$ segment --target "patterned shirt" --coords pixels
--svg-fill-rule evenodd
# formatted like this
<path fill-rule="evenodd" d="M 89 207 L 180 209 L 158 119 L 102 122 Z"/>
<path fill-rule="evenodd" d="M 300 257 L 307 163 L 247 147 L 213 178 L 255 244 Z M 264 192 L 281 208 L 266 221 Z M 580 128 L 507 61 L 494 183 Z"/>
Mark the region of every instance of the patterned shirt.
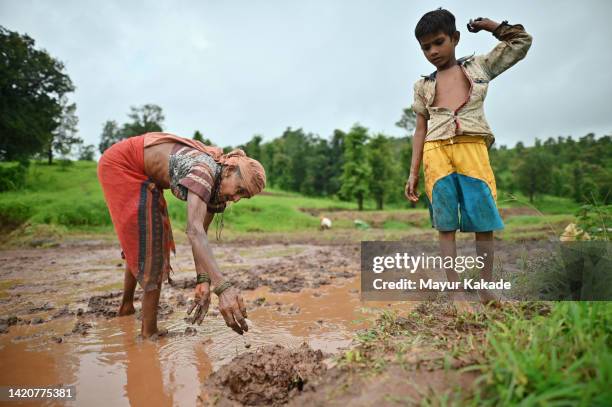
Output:
<path fill-rule="evenodd" d="M 172 150 L 169 159 L 170 188 L 173 194 L 180 200 L 187 201 L 188 190 L 200 197 L 207 205 L 207 210 L 212 213 L 217 213 L 225 211 L 226 203 L 218 203 L 218 195 L 222 166 L 217 163 L 212 157 L 202 152 L 187 146 L 177 143 Z"/>
<path fill-rule="evenodd" d="M 522 25 L 509 25 L 505 20 L 492 33 L 500 42 L 489 54 L 461 58 L 457 61 L 470 83 L 470 89 L 467 100 L 455 111 L 446 108 L 431 106 L 434 101 L 436 88 L 436 72 L 425 76 L 414 84 L 414 102 L 412 106 L 414 112 L 423 115 L 427 120 L 427 133 L 425 141 L 442 140 L 451 138 L 457 135 L 467 135 L 484 136 L 489 146 L 494 142 L 494 136 L 484 116 L 483 103 L 487 93 L 489 82 L 497 76 L 524 58 L 532 42 L 532 38 L 524 29 Z"/>

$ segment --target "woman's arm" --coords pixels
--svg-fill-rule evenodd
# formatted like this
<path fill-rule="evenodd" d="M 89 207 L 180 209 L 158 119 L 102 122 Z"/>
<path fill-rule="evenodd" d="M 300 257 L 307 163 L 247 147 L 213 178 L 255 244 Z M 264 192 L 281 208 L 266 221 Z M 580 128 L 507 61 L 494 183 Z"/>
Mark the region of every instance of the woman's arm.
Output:
<path fill-rule="evenodd" d="M 213 255 L 206 233 L 203 220 L 205 220 L 207 215 L 207 207 L 204 201 L 198 196 L 189 190 L 187 200 L 187 235 L 191 244 L 197 274 L 208 274 L 213 285 L 218 287 L 224 280 L 224 276 L 221 273 Z M 241 335 L 244 331 L 248 331 L 248 327 L 245 320 L 246 316 L 246 309 L 242 298 L 238 290 L 234 287 L 230 287 L 219 295 L 219 309 L 225 320 L 227 325 Z"/>
<path fill-rule="evenodd" d="M 210 212 L 207 209 L 204 219 L 204 229 L 207 235 L 209 226 L 213 219 L 215 215 L 214 213 Z"/>
<path fill-rule="evenodd" d="M 413 137 L 411 165 L 410 170 L 410 175 L 407 182 L 405 190 L 405 195 L 411 202 L 416 202 L 419 200 L 417 191 L 418 187 L 420 166 L 422 161 L 424 143 L 427 132 L 427 119 L 421 114 L 416 114 L 416 129 Z"/>

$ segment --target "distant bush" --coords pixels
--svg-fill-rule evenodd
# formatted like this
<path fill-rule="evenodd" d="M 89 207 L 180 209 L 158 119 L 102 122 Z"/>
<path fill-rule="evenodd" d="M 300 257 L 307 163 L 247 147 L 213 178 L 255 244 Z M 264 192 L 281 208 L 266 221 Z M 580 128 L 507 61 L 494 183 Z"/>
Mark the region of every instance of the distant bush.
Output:
<path fill-rule="evenodd" d="M 9 201 L 7 202 L 0 202 L 0 230 L 12 229 L 27 221 L 32 215 L 32 208 L 24 203 L 16 201 Z"/>
<path fill-rule="evenodd" d="M 15 190 L 19 190 L 25 186 L 29 163 L 30 162 L 21 162 L 15 165 L 9 166 L 0 166 L 0 192 Z"/>

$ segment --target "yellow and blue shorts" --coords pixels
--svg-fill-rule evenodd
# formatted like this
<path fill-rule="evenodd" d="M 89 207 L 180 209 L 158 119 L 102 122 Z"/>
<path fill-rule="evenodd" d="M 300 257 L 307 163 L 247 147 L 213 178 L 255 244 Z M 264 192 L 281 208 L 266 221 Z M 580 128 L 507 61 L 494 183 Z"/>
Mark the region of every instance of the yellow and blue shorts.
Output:
<path fill-rule="evenodd" d="M 454 231 L 458 229 L 463 232 L 485 232 L 503 229 L 504 225 L 496 205 L 497 194 L 494 175 L 490 165 L 487 146 L 484 138 L 475 136 L 456 136 L 451 139 L 425 142 L 423 156 L 426 193 L 429 199 L 429 207 L 432 226 L 439 231 Z"/>

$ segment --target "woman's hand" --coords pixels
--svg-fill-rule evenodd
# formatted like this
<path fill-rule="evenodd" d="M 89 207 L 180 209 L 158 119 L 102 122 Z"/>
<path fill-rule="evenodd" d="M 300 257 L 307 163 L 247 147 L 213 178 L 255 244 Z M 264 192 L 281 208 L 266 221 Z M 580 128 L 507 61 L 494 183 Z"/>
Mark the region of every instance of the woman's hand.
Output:
<path fill-rule="evenodd" d="M 417 190 L 418 188 L 419 178 L 418 174 L 416 175 L 411 174 L 408 179 L 406 185 L 405 190 L 405 194 L 406 198 L 412 202 L 417 202 L 419 198 Z"/>
<path fill-rule="evenodd" d="M 248 326 L 245 319 L 247 315 L 245 306 L 239 290 L 232 286 L 222 292 L 219 296 L 219 309 L 225 321 L 227 326 L 231 328 L 240 335 L 248 331 Z"/>
<path fill-rule="evenodd" d="M 190 323 L 201 325 L 202 322 L 208 311 L 210 303 L 210 285 L 207 281 L 206 283 L 197 284 L 195 288 L 195 295 L 194 299 L 187 312 L 189 316 L 195 308 L 195 313 Z"/>

